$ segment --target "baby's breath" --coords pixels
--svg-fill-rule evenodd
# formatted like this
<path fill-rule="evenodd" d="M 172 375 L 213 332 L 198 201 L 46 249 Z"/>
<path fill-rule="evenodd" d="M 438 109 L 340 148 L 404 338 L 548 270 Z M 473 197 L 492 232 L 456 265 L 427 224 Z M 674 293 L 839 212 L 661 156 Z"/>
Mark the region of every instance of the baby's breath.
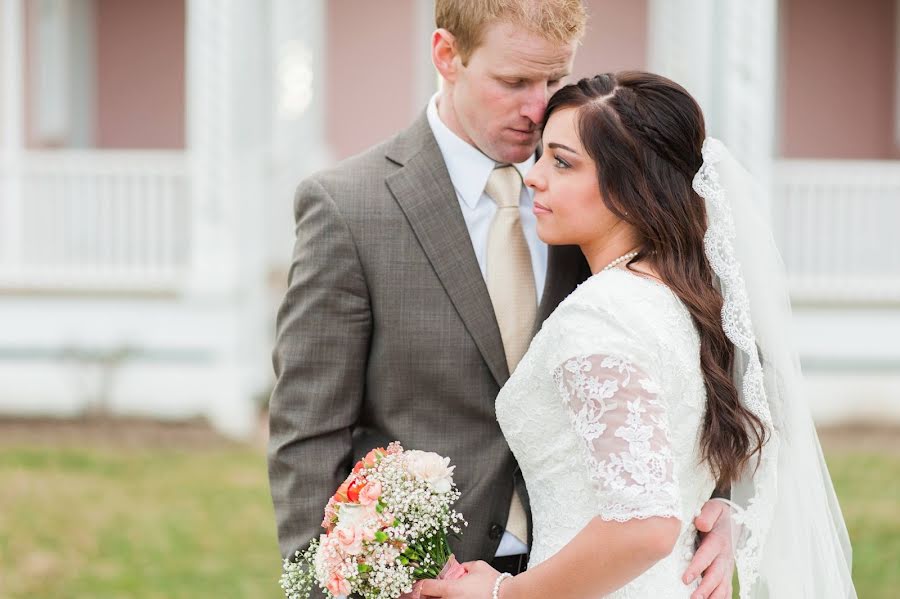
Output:
<path fill-rule="evenodd" d="M 381 496 L 360 525 L 371 533 L 372 539 L 362 542 L 362 551 L 355 555 L 348 554 L 334 538 L 324 534 L 303 553 L 297 552 L 295 561 L 285 560 L 281 584 L 288 599 L 307 599 L 315 586 L 322 589 L 327 597 L 335 597 L 326 587 L 335 575 L 346 582 L 353 593 L 366 599 L 395 599 L 410 591 L 417 580 L 436 577 L 451 554 L 447 539 L 448 535 L 458 536 L 467 522 L 452 507 L 459 498 L 460 493 L 450 477 L 437 476 L 445 479 L 440 487 L 413 474 L 408 466 L 407 454 L 398 443 L 392 443 L 387 449 L 379 452 L 376 461 L 353 475 L 367 484 L 379 483 L 381 487 Z M 328 508 L 336 511 L 325 516 L 327 522 L 335 512 L 339 521 L 342 504 L 331 501 Z M 439 474 L 444 469 L 439 465 Z"/>

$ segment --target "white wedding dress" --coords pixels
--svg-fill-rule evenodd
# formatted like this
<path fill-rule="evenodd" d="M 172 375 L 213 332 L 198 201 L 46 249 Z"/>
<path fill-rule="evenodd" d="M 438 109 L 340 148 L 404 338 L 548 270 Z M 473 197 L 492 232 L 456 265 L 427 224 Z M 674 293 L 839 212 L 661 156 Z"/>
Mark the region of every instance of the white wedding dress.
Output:
<path fill-rule="evenodd" d="M 681 534 L 672 553 L 609 597 L 647 599 L 688 598 L 698 583 L 686 587 L 680 580 L 693 555 L 696 532 L 692 521 L 712 493 L 716 482 L 700 457 L 699 442 L 706 398 L 699 358 L 699 337 L 686 308 L 669 288 L 652 280 L 619 268 L 596 274 L 578 287 L 548 318 L 497 398 L 496 409 L 499 423 L 525 477 L 533 520 L 533 541 L 529 566 L 533 567 L 559 551 L 595 517 L 621 522 L 636 518 L 675 517 L 681 521 Z"/>

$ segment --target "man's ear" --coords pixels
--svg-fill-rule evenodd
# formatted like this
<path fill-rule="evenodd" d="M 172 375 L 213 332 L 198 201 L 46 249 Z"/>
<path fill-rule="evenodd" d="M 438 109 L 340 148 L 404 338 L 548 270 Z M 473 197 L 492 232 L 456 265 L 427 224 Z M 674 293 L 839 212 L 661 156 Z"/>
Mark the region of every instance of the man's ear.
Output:
<path fill-rule="evenodd" d="M 434 31 L 432 38 L 432 60 L 435 67 L 443 79 L 453 84 L 458 76 L 458 71 L 462 64 L 457 49 L 455 36 L 446 29 L 440 28 Z"/>

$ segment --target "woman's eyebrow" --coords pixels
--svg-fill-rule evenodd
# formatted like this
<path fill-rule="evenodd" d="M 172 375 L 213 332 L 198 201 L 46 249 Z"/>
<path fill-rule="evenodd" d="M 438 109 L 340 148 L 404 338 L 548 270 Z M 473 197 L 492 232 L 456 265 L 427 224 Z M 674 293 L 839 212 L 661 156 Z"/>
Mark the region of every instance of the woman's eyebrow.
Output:
<path fill-rule="evenodd" d="M 561 149 L 577 155 L 580 154 L 575 150 L 562 144 L 552 142 L 548 144 L 548 148 L 555 149 Z"/>

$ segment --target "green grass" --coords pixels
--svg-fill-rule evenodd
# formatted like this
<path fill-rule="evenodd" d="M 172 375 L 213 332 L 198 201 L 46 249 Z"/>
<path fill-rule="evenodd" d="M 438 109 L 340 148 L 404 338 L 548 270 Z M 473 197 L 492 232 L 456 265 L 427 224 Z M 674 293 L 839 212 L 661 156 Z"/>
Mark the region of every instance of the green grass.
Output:
<path fill-rule="evenodd" d="M 264 457 L 256 450 L 224 448 L 182 451 L 49 448 L 0 448 L 0 598 L 82 598 L 279 597 L 277 580 L 280 570 Z"/>
<path fill-rule="evenodd" d="M 885 599 L 897 597 L 900 586 L 900 455 L 842 454 L 833 454 L 828 457 L 829 466 L 853 546 L 853 576 L 859 597 L 863 599 Z"/>
<path fill-rule="evenodd" d="M 263 455 L 256 449 L 225 447 L 190 450 L 172 450 L 30 447 L 0 447 L 0 598 L 135 599 L 281 597 L 277 582 L 280 569 Z M 895 597 L 900 579 L 900 455 L 831 454 L 830 467 L 854 544 L 855 578 L 860 597 L 867 599 Z"/>

